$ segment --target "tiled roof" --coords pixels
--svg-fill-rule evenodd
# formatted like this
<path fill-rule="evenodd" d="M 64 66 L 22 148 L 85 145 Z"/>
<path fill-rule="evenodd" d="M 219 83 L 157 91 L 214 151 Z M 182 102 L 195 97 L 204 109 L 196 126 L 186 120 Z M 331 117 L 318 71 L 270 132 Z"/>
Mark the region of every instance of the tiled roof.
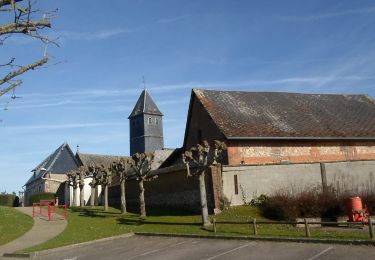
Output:
<path fill-rule="evenodd" d="M 95 165 L 99 165 L 97 166 L 103 165 L 106 167 L 110 167 L 111 164 L 115 161 L 119 161 L 120 159 L 124 159 L 126 160 L 130 158 L 129 156 L 120 156 L 106 155 L 90 154 L 80 153 L 78 152 L 76 156 L 84 166 Z"/>
<path fill-rule="evenodd" d="M 163 115 L 158 108 L 148 92 L 147 92 L 146 88 L 145 90 L 143 90 L 133 110 L 129 116 L 129 118 L 145 113 L 146 114 L 158 115 L 162 116 Z"/>
<path fill-rule="evenodd" d="M 153 163 L 152 161 L 151 168 L 153 170 L 158 169 L 171 155 L 175 150 L 176 149 L 163 149 L 161 150 L 157 150 L 153 152 L 154 156 Z"/>
<path fill-rule="evenodd" d="M 370 139 L 375 138 L 375 101 L 366 95 L 313 94 L 288 93 L 266 92 L 220 91 L 194 89 L 193 94 L 202 104 L 221 132 L 229 139 L 243 138 L 247 139 L 252 138 L 260 139 L 265 138 L 330 138 L 328 139 L 355 138 Z"/>
<path fill-rule="evenodd" d="M 62 174 L 74 168 L 78 168 L 78 163 L 75 158 L 75 156 L 67 143 L 64 143 L 59 147 L 36 167 L 32 171 L 34 173 L 27 182 L 26 185 L 34 181 L 43 177 L 45 173 L 50 172 L 60 174 Z"/>

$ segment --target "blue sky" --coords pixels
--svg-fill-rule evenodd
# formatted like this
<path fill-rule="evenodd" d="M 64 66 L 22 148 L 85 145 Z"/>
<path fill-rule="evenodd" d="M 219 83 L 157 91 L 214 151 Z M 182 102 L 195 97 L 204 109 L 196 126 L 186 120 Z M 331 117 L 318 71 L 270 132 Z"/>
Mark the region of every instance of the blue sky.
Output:
<path fill-rule="evenodd" d="M 108 2 L 87 0 L 74 1 L 38 0 L 39 7 L 44 10 L 59 9 L 57 16 L 53 21 L 53 29 L 44 32 L 51 37 L 59 37 L 60 48 L 49 46 L 48 54 L 52 61 L 45 67 L 22 76 L 24 84 L 16 90 L 16 95 L 24 97 L 8 104 L 9 110 L 2 110 L 10 99 L 9 95 L 0 97 L 0 135 L 2 139 L 0 150 L 0 191 L 18 191 L 31 175 L 30 171 L 66 140 L 74 151 L 78 143 L 82 152 L 88 153 L 129 155 L 129 144 L 128 117 L 143 87 L 142 80 L 143 74 L 150 93 L 164 115 L 165 147 L 181 147 L 183 139 L 191 88 L 260 91 L 280 91 L 314 93 L 366 93 L 375 98 L 375 1 L 332 0 L 310 1 L 191 0 L 187 1 L 165 0 L 112 0 Z M 0 59 L 15 57 L 20 64 L 42 58 L 44 47 L 39 42 L 12 36 L 0 49 Z"/>

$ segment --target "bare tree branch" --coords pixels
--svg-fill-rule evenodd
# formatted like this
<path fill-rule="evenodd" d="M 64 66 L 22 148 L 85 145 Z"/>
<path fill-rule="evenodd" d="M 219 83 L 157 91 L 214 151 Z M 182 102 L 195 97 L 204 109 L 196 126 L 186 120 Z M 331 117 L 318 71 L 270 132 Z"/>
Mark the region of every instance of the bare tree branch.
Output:
<path fill-rule="evenodd" d="M 13 89 L 21 84 L 22 84 L 22 80 L 17 80 L 17 81 L 13 83 L 6 88 L 2 90 L 0 90 L 0 96 L 1 96 Z"/>
<path fill-rule="evenodd" d="M 41 34 L 42 30 L 47 28 L 51 28 L 50 20 L 53 18 L 52 14 L 57 12 L 57 8 L 53 13 L 48 12 L 44 12 L 34 7 L 35 2 L 31 0 L 25 0 L 23 3 L 22 0 L 0 0 L 0 12 L 8 12 L 7 17 L 8 21 L 0 24 L 0 46 L 3 45 L 6 40 L 13 35 L 18 34 L 27 37 L 31 37 L 39 40 L 47 46 L 51 43 L 57 46 L 56 40 L 51 40 L 46 36 Z M 46 56 L 46 50 L 43 58 L 27 65 L 18 65 L 14 64 L 15 58 L 12 58 L 8 63 L 0 64 L 0 68 L 4 69 L 2 74 L 0 77 L 0 97 L 9 91 L 20 85 L 23 82 L 20 80 L 16 80 L 16 77 L 30 70 L 32 70 L 45 64 L 49 60 Z M 35 18 L 35 17 L 42 14 L 42 18 Z M 18 2 L 22 2 L 22 4 L 18 4 Z"/>
<path fill-rule="evenodd" d="M 16 2 L 19 2 L 23 0 L 0 0 L 0 7 L 8 5 L 10 5 L 14 6 Z"/>
<path fill-rule="evenodd" d="M 44 64 L 48 62 L 48 58 L 44 58 L 38 61 L 22 67 L 18 70 L 11 72 L 8 74 L 2 79 L 0 79 L 0 85 L 1 85 L 19 75 L 29 70 L 35 69 L 35 68 Z"/>
<path fill-rule="evenodd" d="M 35 22 L 27 21 L 25 22 L 15 22 L 0 26 L 0 36 L 3 35 L 11 33 L 21 33 L 25 34 L 30 35 L 32 31 L 36 31 L 40 29 L 42 29 L 46 27 L 50 28 L 52 24 L 48 21 L 39 21 Z"/>

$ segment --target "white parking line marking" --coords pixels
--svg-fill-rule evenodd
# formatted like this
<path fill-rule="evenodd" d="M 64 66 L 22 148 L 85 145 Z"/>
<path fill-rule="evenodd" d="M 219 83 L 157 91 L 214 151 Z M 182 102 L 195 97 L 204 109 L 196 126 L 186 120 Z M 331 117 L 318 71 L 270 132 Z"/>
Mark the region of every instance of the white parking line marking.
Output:
<path fill-rule="evenodd" d="M 320 256 L 333 249 L 335 247 L 329 247 L 327 248 L 321 252 L 316 255 L 309 258 L 306 260 L 312 260 L 316 259 Z"/>
<path fill-rule="evenodd" d="M 245 244 L 241 246 L 235 248 L 222 253 L 211 257 L 204 260 L 209 260 L 217 258 L 223 255 L 226 255 L 227 254 L 235 251 L 249 246 L 250 245 L 255 243 L 256 242 L 252 242 Z"/>
<path fill-rule="evenodd" d="M 192 241 L 193 240 L 187 240 L 174 244 L 168 246 L 153 250 L 145 252 L 141 254 L 133 256 L 127 259 L 129 260 L 142 256 L 148 255 L 153 253 L 161 251 L 165 249 L 179 245 Z"/>

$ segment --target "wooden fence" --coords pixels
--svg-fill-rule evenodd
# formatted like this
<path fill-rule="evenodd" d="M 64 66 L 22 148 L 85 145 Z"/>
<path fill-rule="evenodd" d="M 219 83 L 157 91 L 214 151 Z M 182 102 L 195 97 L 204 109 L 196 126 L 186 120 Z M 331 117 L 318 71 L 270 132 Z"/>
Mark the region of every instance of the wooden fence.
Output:
<path fill-rule="evenodd" d="M 244 225 L 244 224 L 252 226 L 253 235 L 258 235 L 258 224 L 273 224 L 292 225 L 303 224 L 305 229 L 305 233 L 306 237 L 311 237 L 310 229 L 310 225 L 316 225 L 339 226 L 353 226 L 362 224 L 368 226 L 369 234 L 370 239 L 374 239 L 374 235 L 373 224 L 371 218 L 368 219 L 368 222 L 310 222 L 305 218 L 303 222 L 293 221 L 257 221 L 255 218 L 251 220 L 245 221 L 218 221 L 213 217 L 213 230 L 215 234 L 217 231 L 217 226 L 220 224 L 228 224 L 233 225 L 240 224 Z"/>

